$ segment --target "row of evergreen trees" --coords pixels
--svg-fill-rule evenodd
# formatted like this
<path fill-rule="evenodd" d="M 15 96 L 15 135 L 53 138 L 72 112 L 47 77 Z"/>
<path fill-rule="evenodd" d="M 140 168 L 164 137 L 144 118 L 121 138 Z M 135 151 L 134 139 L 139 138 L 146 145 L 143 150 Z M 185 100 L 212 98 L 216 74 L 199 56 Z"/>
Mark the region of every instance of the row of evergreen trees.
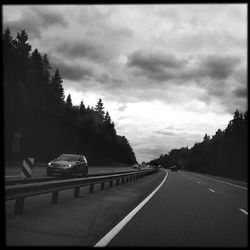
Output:
<path fill-rule="evenodd" d="M 152 160 L 150 164 L 158 165 L 160 164 L 167 168 L 175 164 L 180 168 L 185 168 L 186 170 L 205 173 L 215 175 L 247 181 L 247 136 L 248 114 L 248 110 L 243 114 L 236 110 L 232 119 L 225 130 L 218 129 L 216 133 L 211 137 L 205 134 L 203 141 L 199 143 L 195 143 L 193 147 L 190 149 L 184 147 L 179 149 L 174 149 L 169 152 L 169 154 L 162 155 L 157 159 Z"/>
<path fill-rule="evenodd" d="M 117 135 L 114 124 L 111 120 L 109 113 L 104 111 L 104 106 L 101 98 L 95 106 L 86 108 L 82 100 L 79 106 L 73 106 L 70 94 L 65 100 L 64 88 L 63 90 L 63 80 L 58 69 L 52 69 L 47 53 L 42 55 L 37 49 L 33 50 L 28 41 L 28 34 L 23 30 L 13 38 L 8 27 L 2 35 L 3 48 L 4 82 L 4 122 L 5 156 L 6 160 L 21 159 L 28 156 L 34 157 L 36 161 L 48 161 L 56 157 L 62 153 L 82 153 L 86 156 L 90 164 L 98 164 L 96 165 L 108 164 L 117 162 L 121 163 L 132 164 L 136 162 L 134 153 L 127 139 L 123 136 Z M 14 148 L 19 144 L 18 149 Z"/>

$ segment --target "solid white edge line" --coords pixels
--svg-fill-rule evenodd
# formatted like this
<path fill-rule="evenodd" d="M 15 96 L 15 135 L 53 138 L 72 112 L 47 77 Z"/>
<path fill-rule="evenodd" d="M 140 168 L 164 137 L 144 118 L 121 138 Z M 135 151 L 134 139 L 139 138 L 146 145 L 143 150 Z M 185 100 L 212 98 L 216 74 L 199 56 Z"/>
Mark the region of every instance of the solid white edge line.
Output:
<path fill-rule="evenodd" d="M 165 169 L 166 175 L 163 180 L 157 188 L 148 196 L 134 209 L 121 221 L 110 231 L 100 240 L 93 246 L 95 247 L 105 247 L 119 232 L 133 217 L 152 197 L 160 188 L 164 183 L 168 176 L 168 173 Z"/>
<path fill-rule="evenodd" d="M 240 209 L 238 210 L 247 215 L 248 215 L 248 212 L 243 209 Z"/>
<path fill-rule="evenodd" d="M 223 181 L 217 179 L 202 175 L 203 177 L 217 181 L 222 183 L 230 185 L 236 187 L 241 188 L 247 190 L 249 189 L 241 186 L 240 186 L 230 183 Z"/>
<path fill-rule="evenodd" d="M 216 192 L 214 190 L 210 189 L 208 189 L 212 192 Z"/>

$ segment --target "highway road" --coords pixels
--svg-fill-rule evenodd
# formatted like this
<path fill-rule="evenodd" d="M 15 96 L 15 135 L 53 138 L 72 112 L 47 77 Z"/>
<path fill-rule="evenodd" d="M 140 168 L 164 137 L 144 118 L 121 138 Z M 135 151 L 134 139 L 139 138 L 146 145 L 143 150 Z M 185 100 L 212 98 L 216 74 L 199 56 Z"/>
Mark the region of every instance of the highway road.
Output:
<path fill-rule="evenodd" d="M 149 201 L 134 215 L 114 238 L 106 246 L 147 246 L 186 247 L 247 247 L 247 231 L 248 212 L 247 205 L 247 188 L 237 185 L 213 179 L 203 175 L 182 171 L 174 172 L 168 171 L 168 175 L 161 187 Z M 100 241 L 105 242 L 105 235 Z"/>
<path fill-rule="evenodd" d="M 21 216 L 13 216 L 13 202 L 6 202 L 6 244 L 18 246 L 112 246 L 181 247 L 244 247 L 248 246 L 247 229 L 248 216 L 247 199 L 247 184 L 232 181 L 222 178 L 218 180 L 205 175 L 183 171 L 173 172 L 162 169 L 158 172 L 135 181 L 110 188 L 106 187 L 104 191 L 100 191 L 99 185 L 93 194 L 88 194 L 88 188 L 83 188 L 78 199 L 72 199 L 72 191 L 61 192 L 59 204 L 50 204 L 50 195 L 42 195 L 27 199 L 24 212 Z M 117 225 L 121 226 L 117 231 Z"/>

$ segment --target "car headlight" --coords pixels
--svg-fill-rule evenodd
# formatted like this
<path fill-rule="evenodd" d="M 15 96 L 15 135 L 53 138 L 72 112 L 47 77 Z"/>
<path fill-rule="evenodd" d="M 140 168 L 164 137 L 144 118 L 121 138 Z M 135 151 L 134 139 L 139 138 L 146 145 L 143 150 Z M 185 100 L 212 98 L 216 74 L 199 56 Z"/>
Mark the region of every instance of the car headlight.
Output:
<path fill-rule="evenodd" d="M 65 168 L 69 168 L 73 165 L 70 164 L 68 165 L 66 165 Z"/>
<path fill-rule="evenodd" d="M 48 164 L 49 167 L 52 167 L 52 163 L 50 161 Z"/>

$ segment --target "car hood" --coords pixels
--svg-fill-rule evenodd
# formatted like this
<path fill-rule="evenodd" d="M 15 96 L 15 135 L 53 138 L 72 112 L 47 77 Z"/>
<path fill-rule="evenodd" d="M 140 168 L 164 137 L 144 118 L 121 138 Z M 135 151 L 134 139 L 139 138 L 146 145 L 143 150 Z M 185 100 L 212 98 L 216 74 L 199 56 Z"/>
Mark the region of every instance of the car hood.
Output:
<path fill-rule="evenodd" d="M 69 165 L 69 164 L 74 165 L 75 163 L 76 162 L 66 161 L 52 161 L 52 166 L 59 167 L 63 167 Z"/>

